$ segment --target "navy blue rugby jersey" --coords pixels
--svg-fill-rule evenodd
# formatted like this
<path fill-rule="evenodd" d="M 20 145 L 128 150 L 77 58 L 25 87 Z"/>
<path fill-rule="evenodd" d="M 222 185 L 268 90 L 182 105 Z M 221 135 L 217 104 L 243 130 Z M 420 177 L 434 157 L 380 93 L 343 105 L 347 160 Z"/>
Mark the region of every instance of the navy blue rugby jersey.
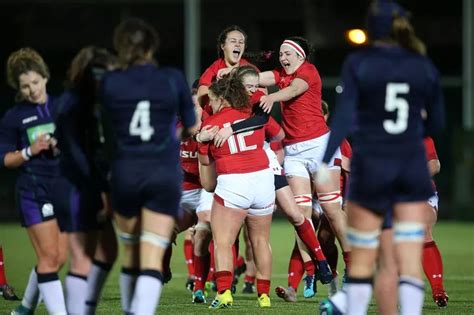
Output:
<path fill-rule="evenodd" d="M 342 83 L 335 89 L 338 93 L 336 107 L 331 125 L 331 138 L 324 158 L 325 162 L 329 161 L 333 153 L 348 133 L 353 131 L 353 140 L 352 144 L 354 151 L 363 152 L 391 153 L 395 150 L 407 152 L 422 143 L 422 139 L 425 134 L 432 134 L 443 127 L 444 119 L 444 104 L 438 71 L 428 58 L 397 46 L 371 46 L 351 54 L 347 57 L 343 66 L 341 78 Z M 422 117 L 422 111 L 426 111 L 427 117 Z"/>
<path fill-rule="evenodd" d="M 60 158 L 60 162 L 61 174 L 76 184 L 87 182 L 92 179 L 97 180 L 105 176 L 99 169 L 99 165 L 104 157 L 101 151 L 103 148 L 100 137 L 100 127 L 99 120 L 94 100 L 82 100 L 74 90 L 66 90 L 60 97 L 58 112 L 56 120 L 56 131 L 55 135 L 58 140 L 58 147 L 61 153 Z"/>
<path fill-rule="evenodd" d="M 159 159 L 164 162 L 168 161 L 179 162 L 179 142 L 176 136 L 176 128 L 178 116 L 185 128 L 191 127 L 195 122 L 195 113 L 190 91 L 183 74 L 176 69 L 158 67 L 152 64 L 132 66 L 124 70 L 117 70 L 105 74 L 101 84 L 100 91 L 101 103 L 104 107 L 107 125 L 111 132 L 115 146 L 115 158 L 146 158 Z"/>
<path fill-rule="evenodd" d="M 27 102 L 22 102 L 17 104 L 6 112 L 0 123 L 0 158 L 3 166 L 6 153 L 22 149 L 31 145 L 39 134 L 54 134 L 56 126 L 54 121 L 58 105 L 58 99 L 48 95 L 46 104 L 35 104 Z M 52 150 L 45 150 L 24 163 L 21 167 L 21 171 L 35 175 L 56 176 L 59 174 L 59 160 L 54 155 Z"/>

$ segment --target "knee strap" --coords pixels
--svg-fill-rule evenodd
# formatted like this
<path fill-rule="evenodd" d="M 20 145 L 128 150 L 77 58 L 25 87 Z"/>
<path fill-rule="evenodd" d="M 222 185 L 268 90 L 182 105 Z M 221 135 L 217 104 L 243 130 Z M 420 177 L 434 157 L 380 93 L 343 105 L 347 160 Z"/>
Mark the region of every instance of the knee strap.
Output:
<path fill-rule="evenodd" d="M 145 242 L 147 242 L 155 246 L 164 248 L 165 249 L 169 246 L 170 242 L 170 240 L 164 237 L 152 232 L 147 231 L 143 231 L 140 238 L 140 241 Z"/>
<path fill-rule="evenodd" d="M 318 199 L 321 205 L 326 204 L 333 203 L 337 203 L 342 204 L 342 198 L 340 190 L 335 191 L 326 193 L 318 193 Z"/>
<path fill-rule="evenodd" d="M 303 194 L 299 195 L 295 195 L 294 198 L 297 205 L 300 206 L 312 207 L 312 195 L 310 194 Z"/>
<path fill-rule="evenodd" d="M 349 227 L 347 230 L 347 239 L 351 246 L 362 248 L 373 249 L 379 247 L 379 237 L 381 232 L 380 229 L 368 232 L 359 230 Z"/>
<path fill-rule="evenodd" d="M 424 238 L 424 233 L 425 225 L 419 222 L 405 221 L 397 222 L 393 224 L 394 231 L 394 241 L 398 243 L 399 242 L 423 242 Z"/>
<path fill-rule="evenodd" d="M 194 228 L 196 231 L 201 230 L 211 231 L 211 228 L 209 223 L 202 222 L 198 222 L 195 226 Z"/>
<path fill-rule="evenodd" d="M 138 244 L 140 240 L 140 236 L 135 234 L 126 233 L 126 232 L 119 231 L 118 236 L 121 241 L 125 244 L 132 245 L 134 244 Z"/>

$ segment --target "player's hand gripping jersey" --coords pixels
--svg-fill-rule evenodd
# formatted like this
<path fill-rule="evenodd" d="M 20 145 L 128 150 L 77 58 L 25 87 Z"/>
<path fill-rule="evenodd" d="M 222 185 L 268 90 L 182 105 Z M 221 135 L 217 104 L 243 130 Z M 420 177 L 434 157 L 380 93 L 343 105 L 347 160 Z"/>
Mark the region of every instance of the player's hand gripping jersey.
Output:
<path fill-rule="evenodd" d="M 263 145 L 265 137 L 265 128 L 259 129 L 241 133 L 231 136 L 222 147 L 218 148 L 210 143 L 200 145 L 199 153 L 205 155 L 209 154 L 216 162 L 216 171 L 218 175 L 223 174 L 248 173 L 269 168 L 269 162 L 266 154 L 263 149 Z M 251 113 L 239 111 L 231 108 L 224 108 L 219 112 L 210 117 L 203 122 L 203 126 L 209 125 L 213 126 L 216 125 L 220 128 L 228 126 L 238 121 L 248 118 Z M 267 131 L 271 137 L 276 136 L 279 130 L 279 126 Z"/>

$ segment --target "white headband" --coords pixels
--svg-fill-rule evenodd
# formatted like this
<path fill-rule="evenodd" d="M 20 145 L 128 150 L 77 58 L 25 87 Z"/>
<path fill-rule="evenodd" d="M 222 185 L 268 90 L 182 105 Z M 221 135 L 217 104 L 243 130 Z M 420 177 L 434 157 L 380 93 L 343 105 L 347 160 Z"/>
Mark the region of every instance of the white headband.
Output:
<path fill-rule="evenodd" d="M 291 48 L 300 56 L 304 59 L 306 59 L 306 55 L 304 50 L 299 44 L 294 41 L 290 40 L 284 40 L 281 46 L 287 46 Z"/>

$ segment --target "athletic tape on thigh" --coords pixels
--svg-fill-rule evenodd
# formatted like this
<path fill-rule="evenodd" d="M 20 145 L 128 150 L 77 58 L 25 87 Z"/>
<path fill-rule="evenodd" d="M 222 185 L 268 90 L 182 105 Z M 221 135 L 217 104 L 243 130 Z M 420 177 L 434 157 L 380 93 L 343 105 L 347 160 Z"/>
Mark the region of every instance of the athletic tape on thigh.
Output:
<path fill-rule="evenodd" d="M 394 242 L 423 242 L 424 238 L 424 231 L 425 225 L 419 222 L 404 221 L 394 223 L 393 227 L 394 231 Z"/>
<path fill-rule="evenodd" d="M 320 203 L 321 204 L 334 203 L 338 203 L 342 204 L 342 198 L 340 190 L 335 191 L 326 193 L 317 193 L 318 199 Z"/>
<path fill-rule="evenodd" d="M 312 207 L 312 195 L 310 194 L 304 194 L 300 195 L 295 195 L 294 198 L 297 205 L 302 206 Z"/>
<path fill-rule="evenodd" d="M 375 230 L 370 232 L 362 231 L 349 227 L 347 230 L 347 239 L 350 245 L 355 247 L 372 249 L 378 247 L 379 243 L 379 237 L 381 232 L 380 229 Z"/>
<path fill-rule="evenodd" d="M 155 233 L 150 232 L 146 231 L 143 231 L 140 239 L 142 242 L 146 242 L 150 243 L 155 246 L 165 248 L 165 249 L 169 246 L 170 242 L 170 240 L 166 238 Z"/>
<path fill-rule="evenodd" d="M 211 228 L 209 223 L 202 222 L 198 222 L 195 226 L 194 228 L 196 231 L 200 230 L 204 230 L 211 231 Z"/>
<path fill-rule="evenodd" d="M 120 231 L 118 234 L 119 238 L 123 243 L 132 245 L 133 244 L 138 244 L 140 240 L 140 236 L 139 235 L 131 234 Z"/>

